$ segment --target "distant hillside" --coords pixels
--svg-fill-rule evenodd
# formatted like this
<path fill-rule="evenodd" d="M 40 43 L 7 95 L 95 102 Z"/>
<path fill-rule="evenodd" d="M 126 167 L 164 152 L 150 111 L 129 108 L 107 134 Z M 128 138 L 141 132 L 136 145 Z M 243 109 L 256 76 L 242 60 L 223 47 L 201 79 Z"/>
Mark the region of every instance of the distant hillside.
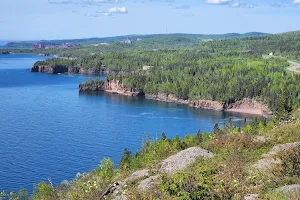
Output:
<path fill-rule="evenodd" d="M 130 35 L 110 37 L 98 38 L 75 39 L 54 40 L 26 41 L 14 42 L 10 42 L 5 45 L 7 47 L 32 47 L 35 43 L 50 44 L 74 43 L 79 43 L 77 44 L 85 45 L 101 43 L 108 43 L 124 41 L 124 40 L 129 39 L 131 42 L 139 40 L 140 41 L 146 39 L 152 39 L 154 38 L 158 40 L 167 39 L 174 42 L 190 42 L 195 43 L 204 40 L 215 40 L 224 39 L 237 38 L 255 36 L 261 36 L 267 33 L 255 32 L 251 32 L 249 33 L 241 34 L 237 33 L 217 34 L 184 34 L 180 33 L 170 34 L 162 34 L 140 35 Z"/>

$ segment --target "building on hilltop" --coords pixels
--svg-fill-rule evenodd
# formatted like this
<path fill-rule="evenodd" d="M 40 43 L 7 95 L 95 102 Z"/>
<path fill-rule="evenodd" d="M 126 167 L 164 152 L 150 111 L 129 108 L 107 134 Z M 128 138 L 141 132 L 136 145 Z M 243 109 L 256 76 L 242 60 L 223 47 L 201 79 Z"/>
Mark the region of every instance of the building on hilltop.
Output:
<path fill-rule="evenodd" d="M 131 44 L 132 42 L 130 39 L 126 38 L 123 42 L 126 44 Z"/>
<path fill-rule="evenodd" d="M 34 44 L 34 49 L 44 49 L 46 47 L 41 43 L 37 43 L 39 44 Z"/>

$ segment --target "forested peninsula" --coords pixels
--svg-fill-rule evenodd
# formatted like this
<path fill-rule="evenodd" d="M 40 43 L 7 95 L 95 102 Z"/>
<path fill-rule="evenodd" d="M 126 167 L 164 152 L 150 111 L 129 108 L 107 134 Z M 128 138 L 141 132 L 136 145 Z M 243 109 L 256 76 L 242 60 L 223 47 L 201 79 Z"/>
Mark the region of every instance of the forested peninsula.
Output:
<path fill-rule="evenodd" d="M 291 73 L 286 70 L 289 66 L 288 60 L 299 60 L 299 46 L 300 32 L 290 32 L 282 34 L 218 40 L 203 42 L 196 47 L 167 49 L 147 49 L 147 44 L 143 50 L 130 45 L 124 50 L 104 52 L 86 53 L 87 49 L 82 49 L 82 55 L 77 54 L 79 50 L 74 50 L 74 55 L 71 54 L 67 57 L 52 59 L 36 63 L 30 71 L 37 72 L 58 73 L 108 74 L 107 81 L 114 81 L 119 83 L 125 91 L 120 90 L 114 92 L 129 95 L 128 91 L 143 93 L 148 97 L 160 100 L 184 103 L 195 107 L 219 110 L 228 110 L 246 112 L 252 108 L 253 114 L 266 115 L 277 112 L 288 111 L 299 107 L 300 76 L 295 73 Z M 82 90 L 103 90 L 101 84 L 99 88 L 95 88 L 95 82 L 89 81 L 78 88 Z M 178 43 L 177 36 L 174 42 L 175 48 Z M 152 38 L 154 45 L 159 38 Z M 104 90 L 112 91 L 111 87 Z"/>

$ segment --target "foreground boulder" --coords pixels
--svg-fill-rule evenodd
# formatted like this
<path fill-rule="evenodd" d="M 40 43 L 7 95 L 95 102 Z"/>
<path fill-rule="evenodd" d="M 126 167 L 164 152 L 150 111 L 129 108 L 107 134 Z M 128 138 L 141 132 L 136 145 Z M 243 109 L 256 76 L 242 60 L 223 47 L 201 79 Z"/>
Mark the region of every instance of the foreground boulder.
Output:
<path fill-rule="evenodd" d="M 204 149 L 197 147 L 191 147 L 176 154 L 172 156 L 171 156 L 162 162 L 162 167 L 161 165 L 160 171 L 164 173 L 171 174 L 169 175 L 175 174 L 176 171 L 181 170 L 187 167 L 194 162 L 195 162 L 198 157 L 211 158 L 214 156 L 213 153 L 210 152 Z"/>
<path fill-rule="evenodd" d="M 156 176 L 152 176 L 144 180 L 139 183 L 138 188 L 140 190 L 148 190 L 154 187 L 155 187 L 155 182 L 159 177 L 157 174 Z"/>
<path fill-rule="evenodd" d="M 277 165 L 281 164 L 283 162 L 278 158 L 274 158 L 274 156 L 275 156 L 282 152 L 286 152 L 295 149 L 300 149 L 300 142 L 295 142 L 293 143 L 281 144 L 274 146 L 272 150 L 262 156 L 263 158 L 259 160 L 258 161 L 257 163 L 253 165 L 254 168 L 262 172 L 266 172 L 270 170 Z"/>
<path fill-rule="evenodd" d="M 146 177 L 150 176 L 149 175 L 149 170 L 147 169 L 142 169 L 144 170 L 139 170 L 131 174 L 131 176 L 124 181 L 127 182 L 132 182 L 139 179 Z"/>
<path fill-rule="evenodd" d="M 278 192 L 282 193 L 286 195 L 293 195 L 293 194 L 298 196 L 298 194 L 300 199 L 300 186 L 299 184 L 295 184 L 293 185 L 287 185 L 276 189 L 275 191 Z"/>

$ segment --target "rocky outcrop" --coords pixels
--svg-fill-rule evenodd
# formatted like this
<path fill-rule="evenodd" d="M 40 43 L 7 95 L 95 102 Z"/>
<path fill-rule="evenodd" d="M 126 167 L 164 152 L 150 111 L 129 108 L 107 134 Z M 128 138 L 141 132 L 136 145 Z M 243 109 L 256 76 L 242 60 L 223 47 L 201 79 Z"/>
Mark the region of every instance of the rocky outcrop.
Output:
<path fill-rule="evenodd" d="M 117 80 L 106 80 L 104 84 L 105 91 L 108 92 L 118 94 L 120 94 L 128 96 L 134 96 L 141 97 L 145 95 L 144 92 L 137 89 L 128 88 L 124 86 L 124 85 L 121 81 Z"/>
<path fill-rule="evenodd" d="M 88 92 L 92 91 L 90 92 L 99 91 L 105 91 L 105 81 L 103 81 L 99 80 L 101 81 L 92 81 L 87 83 L 79 84 L 79 91 L 82 92 Z"/>
<path fill-rule="evenodd" d="M 138 186 L 138 189 L 143 191 L 144 190 L 148 190 L 154 187 L 155 187 L 155 181 L 160 177 L 157 175 L 153 176 L 152 176 L 140 182 Z"/>
<path fill-rule="evenodd" d="M 0 53 L 1 54 L 5 55 L 8 54 L 12 54 L 8 51 L 3 51 L 1 52 Z"/>
<path fill-rule="evenodd" d="M 259 194 L 249 194 L 245 196 L 242 200 L 255 200 L 259 199 Z"/>
<path fill-rule="evenodd" d="M 240 101 L 237 101 L 233 103 L 227 104 L 224 102 L 215 101 L 209 100 L 188 100 L 180 99 L 171 94 L 170 94 L 159 93 L 155 95 L 147 94 L 146 96 L 147 98 L 162 101 L 169 102 L 180 103 L 188 105 L 192 107 L 203 109 L 209 109 L 219 111 L 237 112 L 250 114 L 268 116 L 272 114 L 271 110 L 264 104 L 263 103 L 256 100 L 252 99 L 245 98 Z"/>
<path fill-rule="evenodd" d="M 273 149 L 267 153 L 262 155 L 263 158 L 259 160 L 258 161 L 258 162 L 253 165 L 254 168 L 262 172 L 267 172 L 271 170 L 276 166 L 282 164 L 282 160 L 279 160 L 281 159 L 274 157 L 277 155 L 282 152 L 285 152 L 293 150 L 300 149 L 300 142 L 296 142 L 294 143 L 280 144 L 273 147 Z"/>
<path fill-rule="evenodd" d="M 270 109 L 264 104 L 260 102 L 253 99 L 245 98 L 240 101 L 235 101 L 237 102 L 233 103 L 227 105 L 225 110 L 228 111 L 233 112 L 237 112 L 253 114 L 268 116 L 268 115 L 272 115 L 272 113 Z"/>
<path fill-rule="evenodd" d="M 300 184 L 296 184 L 292 185 L 287 185 L 276 189 L 275 191 L 278 192 L 288 195 L 291 194 L 295 194 L 300 197 Z"/>
<path fill-rule="evenodd" d="M 220 111 L 223 110 L 224 105 L 225 104 L 217 101 L 205 100 L 188 100 L 180 99 L 175 96 L 171 94 L 157 93 L 159 94 L 153 95 L 146 95 L 147 98 L 161 101 L 168 102 L 180 103 L 188 105 L 192 107 L 194 107 L 204 109 L 209 109 L 216 110 Z"/>
<path fill-rule="evenodd" d="M 181 170 L 185 168 L 194 162 L 195 162 L 198 157 L 211 158 L 214 156 L 213 153 L 210 152 L 204 149 L 197 147 L 192 147 L 187 149 L 186 149 L 172 156 L 171 156 L 162 162 L 162 165 L 160 169 L 161 172 L 166 173 L 171 175 L 175 173 L 176 171 Z"/>
<path fill-rule="evenodd" d="M 129 96 L 142 97 L 145 95 L 143 91 L 137 90 L 139 89 L 126 88 L 122 82 L 117 80 L 107 80 L 103 81 L 93 81 L 79 85 L 79 90 L 80 92 L 99 91 L 103 91 L 111 93 L 124 95 Z"/>
<path fill-rule="evenodd" d="M 149 175 L 149 169 L 142 169 L 144 170 L 139 170 L 131 174 L 131 176 L 126 179 L 125 182 L 133 182 L 137 180 L 142 178 L 150 176 Z"/>
<path fill-rule="evenodd" d="M 110 73 L 108 72 L 110 71 L 99 68 L 87 68 L 79 66 L 73 66 L 57 65 L 51 66 L 53 65 L 35 65 L 29 70 L 32 72 L 37 72 L 55 74 L 61 73 L 80 74 L 101 75 L 104 75 Z"/>
<path fill-rule="evenodd" d="M 245 98 L 240 101 L 237 101 L 233 103 L 227 104 L 223 102 L 208 100 L 197 100 L 181 99 L 171 94 L 159 93 L 157 94 L 146 94 L 146 98 L 160 101 L 169 102 L 179 103 L 188 105 L 192 107 L 203 109 L 209 109 L 219 111 L 237 112 L 257 115 L 270 116 L 272 113 L 265 104 L 256 100 L 252 99 Z M 103 91 L 129 96 L 145 96 L 144 92 L 137 89 L 128 88 L 124 86 L 122 82 L 118 80 L 105 80 L 104 85 L 86 84 L 82 84 L 78 87 L 80 91 Z"/>

